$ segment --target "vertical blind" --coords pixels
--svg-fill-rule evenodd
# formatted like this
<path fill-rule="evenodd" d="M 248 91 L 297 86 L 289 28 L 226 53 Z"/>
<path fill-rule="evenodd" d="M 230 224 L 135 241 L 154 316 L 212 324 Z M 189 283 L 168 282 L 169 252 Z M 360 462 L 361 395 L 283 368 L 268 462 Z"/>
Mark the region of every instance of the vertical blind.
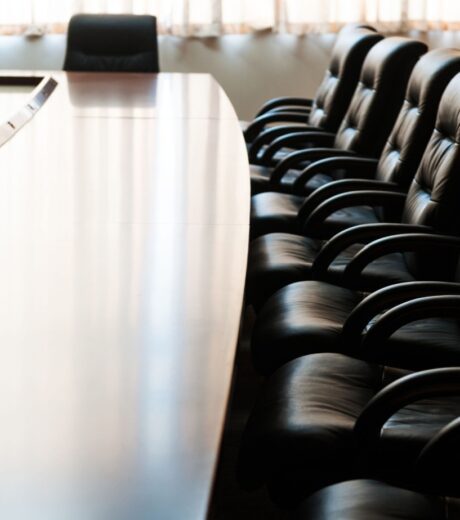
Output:
<path fill-rule="evenodd" d="M 399 31 L 413 28 L 422 30 L 439 29 L 450 29 L 455 30 L 460 28 L 460 1 L 456 0 L 15 0 L 0 3 L 0 28 L 3 32 L 20 33 L 26 31 L 64 31 L 68 20 L 72 14 L 79 12 L 108 13 L 149 13 L 157 15 L 160 33 L 184 36 L 214 36 L 227 33 L 242 33 L 263 30 L 275 30 L 300 34 L 335 30 L 350 22 L 367 21 L 386 31 Z"/>

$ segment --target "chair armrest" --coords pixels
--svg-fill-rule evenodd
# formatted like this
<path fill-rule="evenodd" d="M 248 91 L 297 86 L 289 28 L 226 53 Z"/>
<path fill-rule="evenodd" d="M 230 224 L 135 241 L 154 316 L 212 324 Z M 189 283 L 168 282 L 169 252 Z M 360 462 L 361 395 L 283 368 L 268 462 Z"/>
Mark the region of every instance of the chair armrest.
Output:
<path fill-rule="evenodd" d="M 391 285 L 375 291 L 366 297 L 355 307 L 346 320 L 343 326 L 341 337 L 344 344 L 356 346 L 356 352 L 361 346 L 362 336 L 371 320 L 383 312 L 404 302 L 422 297 L 450 294 L 455 294 L 460 295 L 460 283 L 449 282 L 423 281 L 417 281 L 413 282 L 407 282 Z"/>
<path fill-rule="evenodd" d="M 255 139 L 266 126 L 273 123 L 292 122 L 303 123 L 306 127 L 308 119 L 306 115 L 282 111 L 284 112 L 272 112 L 266 113 L 258 117 L 251 122 L 244 132 L 245 141 L 250 142 Z"/>
<path fill-rule="evenodd" d="M 250 162 L 252 163 L 258 159 L 259 153 L 264 146 L 269 144 L 278 137 L 285 135 L 294 133 L 302 130 L 316 132 L 323 132 L 322 129 L 312 126 L 305 126 L 305 127 L 297 125 L 280 125 L 266 129 L 259 134 L 250 144 L 248 153 Z"/>
<path fill-rule="evenodd" d="M 270 164 L 277 152 L 283 148 L 301 148 L 326 147 L 333 147 L 335 138 L 335 134 L 322 131 L 317 131 L 309 130 L 307 127 L 303 130 L 280 136 L 273 140 L 264 151 L 260 159 L 263 164 Z"/>
<path fill-rule="evenodd" d="M 298 97 L 286 96 L 284 97 L 280 97 L 274 98 L 266 102 L 261 108 L 256 115 L 256 118 L 274 109 L 281 107 L 290 107 L 294 106 L 299 107 L 310 107 L 314 104 L 312 99 Z"/>
<path fill-rule="evenodd" d="M 392 191 L 366 190 L 359 191 L 352 191 L 336 195 L 323 202 L 314 210 L 310 214 L 303 224 L 303 233 L 313 237 L 317 236 L 325 220 L 333 213 L 343 208 L 361 206 L 386 207 L 391 207 L 391 209 L 398 209 L 401 214 L 406 200 L 406 194 Z"/>
<path fill-rule="evenodd" d="M 356 178 L 365 178 L 372 177 L 375 173 L 378 162 L 378 160 L 361 157 L 342 157 L 338 158 L 327 158 L 307 166 L 296 180 L 293 186 L 293 191 L 303 193 L 304 186 L 311 178 L 320 173 L 326 173 L 338 170 L 342 170 Z"/>
<path fill-rule="evenodd" d="M 386 422 L 399 410 L 411 404 L 424 399 L 454 395 L 460 394 L 460 368 L 440 368 L 417 372 L 400 378 L 379 391 L 368 403 L 356 421 L 354 429 L 354 434 L 357 445 L 364 454 L 373 452 L 378 447 L 381 431 Z"/>
<path fill-rule="evenodd" d="M 286 106 L 281 106 L 264 113 L 263 115 L 265 115 L 269 113 L 272 114 L 280 112 L 303 114 L 308 120 L 308 117 L 311 112 L 311 107 L 306 107 Z"/>
<path fill-rule="evenodd" d="M 374 241 L 368 244 L 358 253 L 352 259 L 345 269 L 343 276 L 343 284 L 349 287 L 354 287 L 355 283 L 366 266 L 378 258 L 396 252 L 415 252 L 432 251 L 436 249 L 438 251 L 460 253 L 460 238 L 454 236 L 434 234 L 431 229 L 431 233 L 407 232 L 403 231 L 395 236 L 388 236 Z"/>
<path fill-rule="evenodd" d="M 281 179 L 289 169 L 300 169 L 307 163 L 328 157 L 343 156 L 354 156 L 354 152 L 332 148 L 315 147 L 307 149 L 295 151 L 289 154 L 276 165 L 272 171 L 271 178 L 275 183 L 280 181 Z"/>
<path fill-rule="evenodd" d="M 390 235 L 400 235 L 403 233 L 432 233 L 433 229 L 427 226 L 394 223 L 381 223 L 377 224 L 364 224 L 347 229 L 338 233 L 324 244 L 319 253 L 318 253 L 312 266 L 311 275 L 313 279 L 322 279 L 326 276 L 330 265 L 340 253 L 355 243 L 366 243 L 377 239 L 381 237 L 386 237 Z"/>
<path fill-rule="evenodd" d="M 393 307 L 378 317 L 370 326 L 367 330 L 362 340 L 360 348 L 364 351 L 372 351 L 383 347 L 393 333 L 405 325 L 415 321 L 436 317 L 449 317 L 458 318 L 460 315 L 460 295 L 458 290 L 455 294 L 447 294 L 419 297 L 399 304 Z"/>

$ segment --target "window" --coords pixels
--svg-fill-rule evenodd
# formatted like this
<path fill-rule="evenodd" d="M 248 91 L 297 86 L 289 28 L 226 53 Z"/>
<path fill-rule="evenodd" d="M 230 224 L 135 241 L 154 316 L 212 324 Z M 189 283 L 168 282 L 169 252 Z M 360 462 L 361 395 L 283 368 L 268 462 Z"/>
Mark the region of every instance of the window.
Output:
<path fill-rule="evenodd" d="M 400 31 L 410 28 L 423 29 L 460 29 L 460 2 L 456 0 L 233 0 L 15 0 L 0 3 L 1 30 L 5 33 L 65 31 L 67 20 L 75 12 L 150 13 L 157 16 L 159 32 L 187 36 L 212 36 L 224 33 L 238 33 L 268 29 L 298 33 L 335 30 L 350 22 L 367 21 L 384 30 Z"/>

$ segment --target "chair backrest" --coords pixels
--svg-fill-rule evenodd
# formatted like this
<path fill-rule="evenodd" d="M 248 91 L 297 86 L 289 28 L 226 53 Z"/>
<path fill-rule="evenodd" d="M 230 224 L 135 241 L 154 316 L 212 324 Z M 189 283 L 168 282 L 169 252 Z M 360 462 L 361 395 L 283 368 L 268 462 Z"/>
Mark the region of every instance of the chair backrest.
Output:
<path fill-rule="evenodd" d="M 460 49 L 436 49 L 423 56 L 415 66 L 410 77 L 404 102 L 392 131 L 381 155 L 376 174 L 377 179 L 396 183 L 403 188 L 408 188 L 415 175 L 426 147 L 434 128 L 437 113 L 441 97 L 447 85 L 454 76 L 460 72 Z"/>
<path fill-rule="evenodd" d="M 371 29 L 363 28 L 359 26 L 346 26 L 339 34 L 333 50 L 329 65 L 322 82 L 317 90 L 308 120 L 308 124 L 319 127 L 331 132 L 336 132 L 340 125 L 348 108 L 359 79 L 364 60 L 370 49 L 384 37 Z"/>
<path fill-rule="evenodd" d="M 434 129 L 425 150 L 419 167 L 408 191 L 402 219 L 404 223 L 417 224 L 431 226 L 436 232 L 446 232 L 456 235 L 460 235 L 460 81 L 460 74 L 457 74 L 449 83 L 441 99 Z M 455 258 L 448 259 L 436 253 L 429 258 L 425 255 L 417 254 L 406 254 L 406 260 L 412 272 L 416 275 L 435 263 L 443 266 L 443 271 L 439 272 L 449 277 L 450 268 L 454 268 Z M 442 265 L 445 259 L 447 265 Z"/>
<path fill-rule="evenodd" d="M 156 26 L 156 18 L 150 15 L 84 14 L 77 14 L 72 17 L 69 23 L 67 38 L 67 47 L 63 70 L 70 71 L 121 72 L 159 72 L 158 48 Z"/>
<path fill-rule="evenodd" d="M 354 94 L 349 108 L 335 138 L 334 147 L 355 151 L 359 154 L 371 157 L 376 157 L 380 155 L 402 105 L 409 77 L 415 64 L 427 50 L 427 46 L 422 42 L 407 38 L 399 37 L 389 37 L 374 45 L 369 52 L 364 62 L 359 82 Z"/>

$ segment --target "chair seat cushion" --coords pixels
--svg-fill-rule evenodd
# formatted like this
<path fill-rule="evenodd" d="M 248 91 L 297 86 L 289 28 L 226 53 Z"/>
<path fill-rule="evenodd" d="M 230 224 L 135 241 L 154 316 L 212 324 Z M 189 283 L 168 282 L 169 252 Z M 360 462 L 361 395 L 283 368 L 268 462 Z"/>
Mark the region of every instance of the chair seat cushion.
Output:
<path fill-rule="evenodd" d="M 280 181 L 275 184 L 270 183 L 270 176 L 273 169 L 269 167 L 257 165 L 250 165 L 251 187 L 251 194 L 253 195 L 268 191 L 274 191 L 282 193 L 292 193 L 294 183 L 301 173 L 302 169 L 290 169 L 284 174 Z M 318 174 L 307 183 L 302 194 L 306 195 L 312 192 L 319 187 L 333 180 L 329 175 Z M 309 163 L 305 162 L 301 168 L 306 167 Z"/>
<path fill-rule="evenodd" d="M 307 196 L 317 189 L 335 180 L 333 177 L 327 174 L 318 173 L 310 179 L 304 185 L 302 190 L 300 190 L 303 196 Z M 293 192 L 293 183 L 297 179 L 301 172 L 299 169 L 298 173 L 296 170 L 296 175 L 286 176 L 282 178 L 282 183 L 289 185 L 289 192 Z"/>
<path fill-rule="evenodd" d="M 292 190 L 292 185 L 300 173 L 298 170 L 288 170 L 281 180 L 275 185 L 270 182 L 270 178 L 273 168 L 259 165 L 250 165 L 251 194 L 254 195 L 268 191 L 275 191 L 283 193 L 290 193 Z"/>
<path fill-rule="evenodd" d="M 250 168 L 251 192 L 252 195 L 264 192 L 269 191 L 271 186 L 270 181 L 270 176 L 273 169 L 268 167 L 257 165 L 251 165 Z"/>
<path fill-rule="evenodd" d="M 280 232 L 295 233 L 300 231 L 298 224 L 297 216 L 300 208 L 304 201 L 304 197 L 289 194 L 273 192 L 267 192 L 254 195 L 251 199 L 251 213 L 250 234 L 252 239 L 262 235 L 275 232 Z"/>
<path fill-rule="evenodd" d="M 291 516 L 291 520 L 340 520 L 444 520 L 460 518 L 460 499 L 426 494 L 394 486 L 377 480 L 353 480 L 329 486 L 317 492 L 306 500 Z"/>
<path fill-rule="evenodd" d="M 340 341 L 343 324 L 351 312 L 362 299 L 362 295 L 354 291 L 327 283 L 314 281 L 307 281 L 290 284 L 279 291 L 267 301 L 258 315 L 254 327 L 251 344 L 252 358 L 255 369 L 262 374 L 269 374 L 285 363 L 297 357 L 316 352 L 333 352 L 341 349 Z"/>
<path fill-rule="evenodd" d="M 331 237 L 339 232 L 352 227 L 363 224 L 379 223 L 381 221 L 372 207 L 366 206 L 345 208 L 335 212 L 328 217 L 321 226 L 321 228 L 318 235 L 325 239 Z"/>
<path fill-rule="evenodd" d="M 311 267 L 324 242 L 299 235 L 284 233 L 271 233 L 259 237 L 251 241 L 248 261 L 247 282 L 247 290 L 248 300 L 258 308 L 272 295 L 278 290 L 287 285 L 302 280 L 308 280 L 311 276 Z M 368 291 L 394 283 L 409 281 L 414 279 L 408 270 L 402 254 L 396 253 L 381 258 L 371 263 L 362 273 L 359 280 L 361 289 Z M 353 257 L 364 246 L 360 244 L 355 244 L 337 257 L 331 265 L 328 271 L 328 281 L 340 284 L 345 268 Z"/>
<path fill-rule="evenodd" d="M 363 293 L 323 282 L 313 281 L 305 281 L 288 285 L 273 295 L 262 308 L 255 321 L 251 344 L 251 348 L 254 367 L 262 374 L 269 374 L 288 361 L 300 356 L 317 352 L 342 352 L 372 361 L 385 362 L 392 365 L 409 369 L 422 369 L 436 367 L 460 365 L 460 319 L 446 318 L 431 318 L 412 322 L 400 328 L 383 344 L 364 349 L 342 337 L 341 332 L 347 317 L 363 297 Z"/>
<path fill-rule="evenodd" d="M 251 241 L 249 251 L 246 288 L 248 301 L 259 307 L 272 295 L 281 288 L 293 282 L 309 279 L 312 264 L 322 245 L 320 241 L 297 235 L 282 233 L 270 233 Z"/>
<path fill-rule="evenodd" d="M 301 233 L 301 227 L 298 218 L 299 210 L 305 200 L 304 196 L 273 192 L 268 192 L 254 195 L 251 200 L 251 239 L 262 235 L 276 232 Z M 381 222 L 372 207 L 364 206 L 345 208 L 336 212 L 326 219 L 315 235 L 324 238 L 329 238 L 343 230 L 357 225 Z"/>
<path fill-rule="evenodd" d="M 243 485 L 255 487 L 265 481 L 278 502 L 287 504 L 296 502 L 307 493 L 325 485 L 344 479 L 355 478 L 363 472 L 359 449 L 352 434 L 355 422 L 371 398 L 383 387 L 408 373 L 404 370 L 386 367 L 356 359 L 341 354 L 321 353 L 302 357 L 285 364 L 269 378 L 250 418 L 244 435 L 239 468 Z M 368 473 L 404 481 L 412 477 L 410 469 L 419 452 L 432 436 L 460 413 L 460 397 L 445 397 L 417 402 L 397 412 L 384 426 L 375 460 L 366 460 Z"/>

